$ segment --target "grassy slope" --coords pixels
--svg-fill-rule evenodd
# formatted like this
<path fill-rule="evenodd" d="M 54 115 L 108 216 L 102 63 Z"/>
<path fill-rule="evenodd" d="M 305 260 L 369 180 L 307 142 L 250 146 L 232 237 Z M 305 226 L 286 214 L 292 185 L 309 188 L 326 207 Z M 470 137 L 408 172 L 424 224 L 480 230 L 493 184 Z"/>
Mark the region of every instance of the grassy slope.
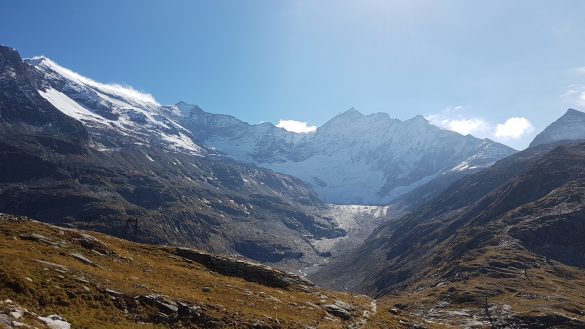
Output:
<path fill-rule="evenodd" d="M 426 323 L 446 324 L 459 327 L 476 326 L 482 328 L 499 327 L 540 328 L 585 328 L 585 276 L 583 270 L 554 261 L 547 261 L 518 247 L 489 246 L 469 254 L 454 266 L 443 268 L 439 266 L 431 271 L 424 279 L 417 281 L 403 291 L 383 298 L 383 303 L 390 305 L 399 305 L 402 309 L 398 313 L 429 321 Z M 445 278 L 445 272 L 451 273 Z M 486 300 L 488 309 L 486 314 Z"/>
<path fill-rule="evenodd" d="M 0 297 L 3 301 L 6 297 L 40 315 L 58 314 L 66 319 L 76 328 L 98 328 L 113 327 L 117 328 L 170 327 L 217 327 L 302 328 L 306 327 L 323 328 L 399 328 L 398 318 L 380 310 L 368 318 L 364 327 L 358 323 L 363 317 L 364 311 L 371 311 L 371 299 L 364 296 L 354 296 L 308 287 L 273 288 L 234 277 L 223 276 L 213 272 L 201 265 L 173 255 L 174 248 L 138 244 L 100 234 L 64 229 L 28 220 L 16 220 L 12 217 L 0 215 Z M 200 307 L 201 317 L 198 323 L 166 322 L 157 320 L 158 309 L 145 305 L 127 307 L 136 295 L 161 294 L 175 300 L 182 300 Z M 342 320 L 325 312 L 321 305 L 331 304 L 338 300 L 353 304 L 352 320 Z M 87 234 L 97 238 L 107 246 L 111 254 L 99 254 L 80 245 L 76 240 L 82 234 Z M 56 245 L 22 238 L 31 233 L 41 234 Z M 87 264 L 73 257 L 70 253 L 78 253 L 91 260 L 94 264 Z M 27 314 L 24 322 L 38 325 L 34 318 Z M 104 289 L 123 293 L 121 297 Z M 126 307 L 120 307 L 120 300 L 126 300 Z M 211 288 L 211 292 L 204 292 L 203 286 Z M 38 261 L 49 262 L 63 267 Z"/>

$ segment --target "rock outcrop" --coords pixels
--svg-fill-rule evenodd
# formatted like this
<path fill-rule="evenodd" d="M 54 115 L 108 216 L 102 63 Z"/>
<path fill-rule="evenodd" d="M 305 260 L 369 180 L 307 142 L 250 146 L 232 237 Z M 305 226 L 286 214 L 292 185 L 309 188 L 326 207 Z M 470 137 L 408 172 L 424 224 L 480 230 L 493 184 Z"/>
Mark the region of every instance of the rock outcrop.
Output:
<path fill-rule="evenodd" d="M 296 286 L 307 287 L 314 286 L 314 284 L 300 276 L 257 263 L 220 256 L 193 249 L 185 248 L 176 248 L 176 254 L 187 259 L 201 264 L 211 270 L 219 273 L 223 275 L 239 277 L 244 279 L 250 281 L 273 287 L 284 288 L 290 288 Z"/>

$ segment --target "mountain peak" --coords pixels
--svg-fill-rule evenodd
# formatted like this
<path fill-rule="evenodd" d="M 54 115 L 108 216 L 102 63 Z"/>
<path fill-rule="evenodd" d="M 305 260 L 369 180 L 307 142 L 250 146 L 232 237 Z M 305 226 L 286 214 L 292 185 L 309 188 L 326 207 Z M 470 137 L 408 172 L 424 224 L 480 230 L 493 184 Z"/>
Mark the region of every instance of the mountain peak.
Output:
<path fill-rule="evenodd" d="M 585 113 L 582 112 L 573 108 L 569 108 L 566 112 L 561 118 L 563 118 L 569 116 L 575 116 L 573 115 L 584 116 L 585 114 Z"/>
<path fill-rule="evenodd" d="M 36 66 L 37 66 L 43 63 L 47 63 L 51 60 L 50 59 L 44 56 L 34 56 L 36 57 L 28 58 L 24 59 L 24 61 L 31 65 Z"/>
<path fill-rule="evenodd" d="M 175 104 L 175 107 L 179 109 L 183 114 L 188 116 L 192 113 L 198 113 L 196 114 L 205 113 L 205 112 L 200 106 L 192 104 L 187 103 L 183 101 L 180 101 Z"/>
<path fill-rule="evenodd" d="M 14 48 L 3 45 L 0 44 L 0 54 L 4 55 L 11 54 L 18 54 L 18 51 L 15 49 Z"/>
<path fill-rule="evenodd" d="M 585 139 L 585 113 L 569 107 L 565 114 L 545 128 L 540 134 L 538 134 L 530 144 L 529 147 L 533 147 L 539 145 L 564 140 L 576 140 Z"/>
<path fill-rule="evenodd" d="M 353 107 L 352 107 L 347 110 L 343 112 L 336 116 L 337 117 L 362 117 L 363 115 L 363 114 Z"/>
<path fill-rule="evenodd" d="M 319 128 L 321 130 L 333 127 L 337 127 L 339 124 L 344 125 L 348 122 L 354 122 L 359 120 L 365 117 L 364 115 L 353 107 L 352 107 L 347 110 L 338 114 L 332 118 L 327 121 L 324 125 Z"/>
<path fill-rule="evenodd" d="M 23 66 L 21 57 L 17 50 L 8 46 L 0 45 L 0 59 L 4 59 L 0 61 L 0 72 L 4 71 L 6 67 L 11 67 L 11 71 L 22 72 L 23 70 Z"/>
<path fill-rule="evenodd" d="M 61 66 L 49 58 L 41 55 L 42 56 L 36 56 L 29 58 L 24 58 L 24 62 L 37 68 L 44 71 L 49 70 L 53 71 L 67 78 L 72 78 L 71 74 L 63 74 L 71 70 L 69 70 Z M 75 72 L 70 71 L 73 73 Z"/>
<path fill-rule="evenodd" d="M 429 121 L 422 115 L 416 115 L 416 116 L 410 119 L 406 120 L 406 122 L 421 123 L 425 123 L 426 125 Z"/>

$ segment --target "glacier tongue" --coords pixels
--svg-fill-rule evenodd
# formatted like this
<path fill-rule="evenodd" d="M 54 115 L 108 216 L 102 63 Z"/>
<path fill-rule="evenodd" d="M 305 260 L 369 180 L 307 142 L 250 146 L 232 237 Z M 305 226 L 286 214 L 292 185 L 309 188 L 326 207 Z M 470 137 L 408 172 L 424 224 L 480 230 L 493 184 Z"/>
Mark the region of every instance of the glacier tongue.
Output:
<path fill-rule="evenodd" d="M 331 258 L 335 258 L 352 250 L 361 244 L 374 230 L 382 224 L 399 218 L 403 214 L 400 210 L 394 209 L 390 206 L 345 205 L 340 205 L 330 204 L 321 210 L 321 215 L 327 218 L 331 218 L 332 222 L 338 227 L 346 231 L 348 235 L 332 238 L 323 238 L 317 239 L 313 238 L 309 240 L 314 249 L 326 257 L 317 263 L 299 270 L 299 274 L 308 275 L 318 270 L 320 266 L 328 263 Z"/>

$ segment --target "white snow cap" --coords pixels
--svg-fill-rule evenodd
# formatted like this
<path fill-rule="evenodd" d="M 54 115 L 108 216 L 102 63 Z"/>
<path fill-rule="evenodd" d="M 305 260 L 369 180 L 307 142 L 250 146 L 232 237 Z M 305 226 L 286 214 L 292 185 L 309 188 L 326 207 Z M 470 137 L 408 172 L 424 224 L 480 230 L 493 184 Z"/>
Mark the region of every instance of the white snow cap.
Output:
<path fill-rule="evenodd" d="M 65 68 L 48 58 L 43 56 L 36 56 L 28 60 L 30 63 L 36 66 L 44 66 L 52 70 L 70 80 L 93 87 L 104 92 L 126 98 L 135 99 L 141 102 L 150 103 L 156 105 L 160 105 L 151 94 L 139 91 L 130 86 L 114 83 L 104 84 L 83 76 L 69 69 Z"/>

